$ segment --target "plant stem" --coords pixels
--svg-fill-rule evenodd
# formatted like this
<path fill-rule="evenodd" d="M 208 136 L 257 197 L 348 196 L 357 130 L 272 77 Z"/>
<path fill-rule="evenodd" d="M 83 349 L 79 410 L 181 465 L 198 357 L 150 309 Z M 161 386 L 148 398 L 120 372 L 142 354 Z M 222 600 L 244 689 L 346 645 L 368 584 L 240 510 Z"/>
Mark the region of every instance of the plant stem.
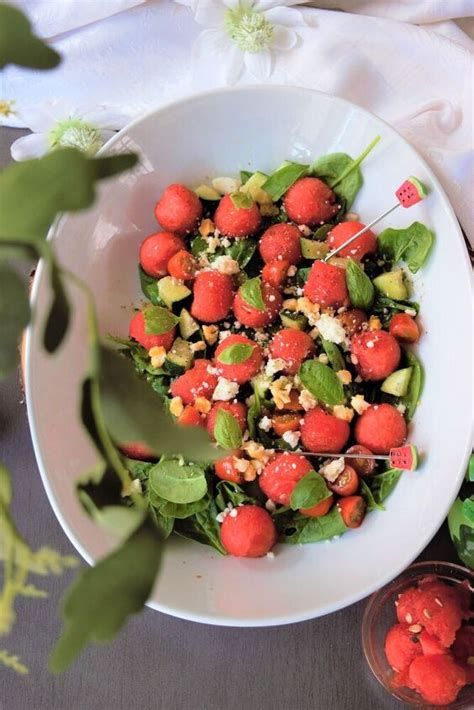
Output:
<path fill-rule="evenodd" d="M 352 171 L 358 167 L 371 151 L 380 140 L 381 136 L 377 136 L 362 153 L 355 159 L 352 162 L 341 174 L 335 181 L 330 184 L 330 186 L 332 189 L 345 179 Z"/>

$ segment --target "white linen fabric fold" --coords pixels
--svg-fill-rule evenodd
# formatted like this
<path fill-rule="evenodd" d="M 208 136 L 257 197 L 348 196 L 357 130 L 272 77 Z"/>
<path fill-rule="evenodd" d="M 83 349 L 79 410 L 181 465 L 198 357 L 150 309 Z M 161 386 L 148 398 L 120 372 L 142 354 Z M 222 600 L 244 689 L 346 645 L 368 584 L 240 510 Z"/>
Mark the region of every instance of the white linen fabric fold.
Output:
<path fill-rule="evenodd" d="M 294 49 L 274 53 L 273 72 L 266 83 L 293 84 L 335 94 L 363 106 L 392 124 L 417 148 L 438 175 L 469 238 L 474 244 L 474 168 L 472 91 L 473 41 L 448 19 L 473 14 L 473 0 L 409 0 L 404 2 L 365 0 L 326 0 L 325 6 L 343 8 L 345 12 L 297 6 L 306 23 L 296 28 L 299 39 Z M 0 100 L 14 99 L 17 115 L 3 120 L 8 125 L 27 126 L 37 130 L 38 118 L 53 101 L 69 108 L 70 115 L 78 115 L 78 107 L 109 117 L 102 128 L 119 128 L 143 112 L 172 100 L 225 84 L 222 64 L 200 44 L 198 53 L 191 50 L 203 27 L 195 22 L 191 9 L 167 0 L 18 0 L 14 3 L 30 15 L 39 34 L 53 39 L 52 44 L 64 56 L 61 66 L 50 72 L 39 72 L 9 67 L 0 74 Z M 252 84 L 260 83 L 246 70 L 237 83 Z"/>

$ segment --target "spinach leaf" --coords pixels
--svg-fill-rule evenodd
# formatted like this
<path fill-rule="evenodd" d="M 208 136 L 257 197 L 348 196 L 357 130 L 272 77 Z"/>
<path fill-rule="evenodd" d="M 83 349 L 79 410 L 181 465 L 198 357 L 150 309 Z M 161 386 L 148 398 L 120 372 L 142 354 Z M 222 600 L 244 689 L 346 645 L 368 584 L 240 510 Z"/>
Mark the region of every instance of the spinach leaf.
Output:
<path fill-rule="evenodd" d="M 216 504 L 218 509 L 222 511 L 226 508 L 227 504 L 232 503 L 233 507 L 237 507 L 241 504 L 257 505 L 258 503 L 256 499 L 246 494 L 244 490 L 237 484 L 227 481 L 222 481 L 217 484 L 216 489 L 217 493 L 215 499 Z"/>
<path fill-rule="evenodd" d="M 419 311 L 419 304 L 408 300 L 396 301 L 376 292 L 375 295 L 375 299 L 372 308 L 373 313 L 379 316 L 383 325 L 388 326 L 391 319 L 395 313 L 406 312 L 415 317 Z"/>
<path fill-rule="evenodd" d="M 227 247 L 223 253 L 238 262 L 239 266 L 243 269 L 249 263 L 255 252 L 258 244 L 257 240 L 249 238 L 245 239 L 235 239 L 230 247 Z"/>
<path fill-rule="evenodd" d="M 2 345 L 0 349 L 0 378 L 5 376 L 16 366 L 18 358 L 18 347 L 23 328 L 30 322 L 30 309 L 27 286 L 17 272 L 7 264 L 0 263 L 0 341 Z"/>
<path fill-rule="evenodd" d="M 258 433 L 256 424 L 257 420 L 260 416 L 261 412 L 261 404 L 257 398 L 253 395 L 253 400 L 247 411 L 247 423 L 250 435 L 254 440 Z"/>
<path fill-rule="evenodd" d="M 311 471 L 298 481 L 291 494 L 290 502 L 292 510 L 298 510 L 301 508 L 311 508 L 332 495 L 326 484 L 324 479 L 318 472 Z"/>
<path fill-rule="evenodd" d="M 124 462 L 126 467 L 129 471 L 133 478 L 137 479 L 143 482 L 148 480 L 150 471 L 155 465 L 155 463 L 142 461 L 128 458 L 124 456 Z"/>
<path fill-rule="evenodd" d="M 416 273 L 422 266 L 425 262 L 432 247 L 434 239 L 434 233 L 427 228 L 423 223 L 415 222 L 405 229 L 396 229 L 390 228 L 386 229 L 378 235 L 378 243 L 380 251 L 386 256 L 395 262 L 404 260 L 412 273 Z"/>
<path fill-rule="evenodd" d="M 234 343 L 221 351 L 217 358 L 218 361 L 224 364 L 239 364 L 248 360 L 252 355 L 254 351 L 254 346 L 244 343 Z"/>
<path fill-rule="evenodd" d="M 152 304 L 157 305 L 163 305 L 158 292 L 158 279 L 150 276 L 144 271 L 139 264 L 139 275 L 141 288 L 144 295 Z"/>
<path fill-rule="evenodd" d="M 208 245 L 207 241 L 202 237 L 198 236 L 193 239 L 191 243 L 191 253 L 195 256 L 199 256 L 199 254 L 207 249 Z"/>
<path fill-rule="evenodd" d="M 274 202 L 278 201 L 295 182 L 306 174 L 309 166 L 292 162 L 288 162 L 279 168 L 273 173 L 269 177 L 262 186 L 262 189 L 269 194 Z"/>
<path fill-rule="evenodd" d="M 337 373 L 337 371 L 345 369 L 346 366 L 344 358 L 340 350 L 337 345 L 322 338 L 321 339 L 322 346 L 329 360 L 331 366 Z"/>
<path fill-rule="evenodd" d="M 377 509 L 384 510 L 384 506 L 378 501 L 376 499 L 371 489 L 365 480 L 361 478 L 360 481 L 360 493 L 364 499 L 367 505 L 367 512 Z"/>
<path fill-rule="evenodd" d="M 423 381 L 424 379 L 422 366 L 420 361 L 412 351 L 405 350 L 405 356 L 408 366 L 413 368 L 409 383 L 407 393 L 400 400 L 406 407 L 406 416 L 408 420 L 412 420 L 419 401 L 423 386 Z"/>
<path fill-rule="evenodd" d="M 150 512 L 151 518 L 162 540 L 166 540 L 170 536 L 174 529 L 175 519 L 172 517 L 167 517 L 161 514 L 161 512 L 156 508 L 150 505 Z"/>
<path fill-rule="evenodd" d="M 255 278 L 249 279 L 242 284 L 239 289 L 239 294 L 244 301 L 250 306 L 261 312 L 265 312 L 265 304 L 263 300 L 261 278 L 259 277 L 253 277 Z"/>
<path fill-rule="evenodd" d="M 299 370 L 299 376 L 305 388 L 310 391 L 312 395 L 322 402 L 332 405 L 336 405 L 342 403 L 344 399 L 344 395 L 343 386 L 336 374 L 330 367 L 313 359 L 305 361 L 301 366 Z"/>
<path fill-rule="evenodd" d="M 371 492 L 376 506 L 380 506 L 393 490 L 398 482 L 402 474 L 402 471 L 398 469 L 390 469 L 382 473 L 372 476 L 366 479 L 365 481 Z"/>
<path fill-rule="evenodd" d="M 344 533 L 348 530 L 336 505 L 334 506 L 325 516 L 313 518 L 296 515 L 293 519 L 286 524 L 283 530 L 283 535 L 280 541 L 287 544 L 301 544 L 317 542 L 330 539 Z"/>
<path fill-rule="evenodd" d="M 307 280 L 312 267 L 302 267 L 304 268 L 299 268 L 296 275 L 297 284 L 302 287 L 303 287 Z"/>
<path fill-rule="evenodd" d="M 197 501 L 204 497 L 207 492 L 207 482 L 204 468 L 193 464 L 182 464 L 177 460 L 162 460 L 149 471 L 149 485 L 151 489 L 157 496 L 173 503 L 185 504 Z"/>
<path fill-rule="evenodd" d="M 321 226 L 314 232 L 313 239 L 314 239 L 318 241 L 325 241 L 329 233 L 333 227 L 333 225 L 331 224 L 325 224 Z"/>
<path fill-rule="evenodd" d="M 161 306 L 153 305 L 147 305 L 143 311 L 145 327 L 145 333 L 148 335 L 157 335 L 169 332 L 179 322 L 179 318 L 168 309 Z"/>
<path fill-rule="evenodd" d="M 243 192 L 238 191 L 231 194 L 230 198 L 234 207 L 238 209 L 249 209 L 255 204 L 250 194 Z"/>
<path fill-rule="evenodd" d="M 162 517 L 170 517 L 178 519 L 184 519 L 204 510 L 209 506 L 210 500 L 210 496 L 207 494 L 200 499 L 189 503 L 175 503 L 164 499 L 157 495 L 152 488 L 149 488 L 148 495 L 150 505 L 156 509 Z"/>
<path fill-rule="evenodd" d="M 346 275 L 347 287 L 352 305 L 358 308 L 366 309 L 370 307 L 374 299 L 374 287 L 371 281 L 357 262 L 349 258 L 347 264 Z"/>
<path fill-rule="evenodd" d="M 94 566 L 83 570 L 65 596 L 63 608 L 64 628 L 61 636 L 50 658 L 49 667 L 55 674 L 64 671 L 74 660 L 88 642 L 97 643 L 104 643 L 111 640 L 123 626 L 128 616 L 138 612 L 142 609 L 151 593 L 161 558 L 162 548 L 158 531 L 146 520 L 120 547 L 101 560 Z"/>
<path fill-rule="evenodd" d="M 226 555 L 227 553 L 220 540 L 220 526 L 216 519 L 218 512 L 215 501 L 211 499 L 208 507 L 204 510 L 190 517 L 183 520 L 176 519 L 175 524 L 175 532 L 181 536 L 213 547 L 221 554 Z"/>
<path fill-rule="evenodd" d="M 220 446 L 226 449 L 238 449 L 242 443 L 242 435 L 240 426 L 236 418 L 228 411 L 222 408 L 218 410 L 214 431 L 214 435 L 217 442 Z"/>

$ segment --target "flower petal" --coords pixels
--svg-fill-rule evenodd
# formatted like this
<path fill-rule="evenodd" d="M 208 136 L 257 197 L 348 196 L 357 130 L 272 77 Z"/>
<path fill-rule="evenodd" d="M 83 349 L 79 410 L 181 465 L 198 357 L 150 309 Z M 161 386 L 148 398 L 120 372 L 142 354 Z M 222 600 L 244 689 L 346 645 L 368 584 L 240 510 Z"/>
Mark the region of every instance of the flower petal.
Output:
<path fill-rule="evenodd" d="M 303 0 L 256 0 L 253 6 L 253 9 L 260 12 L 268 10 L 272 8 L 283 8 L 293 5 L 300 4 Z"/>
<path fill-rule="evenodd" d="M 272 47 L 278 50 L 285 51 L 292 49 L 296 44 L 298 40 L 298 36 L 294 30 L 283 26 L 275 26 L 273 30 Z"/>
<path fill-rule="evenodd" d="M 201 0 L 196 4 L 195 13 L 195 21 L 201 25 L 212 26 L 222 26 L 227 8 L 225 6 L 222 2 L 217 2 L 214 0 Z"/>
<path fill-rule="evenodd" d="M 230 39 L 225 33 L 213 28 L 204 30 L 201 33 L 194 42 L 192 50 L 192 60 L 199 60 L 204 58 L 208 55 L 219 55 L 223 56 L 226 62 L 229 50 L 234 49 Z"/>
<path fill-rule="evenodd" d="M 104 107 L 104 108 L 85 111 L 80 117 L 86 122 L 98 128 L 112 130 L 118 130 L 131 121 L 131 116 L 116 110 L 108 109 Z"/>
<path fill-rule="evenodd" d="M 292 8 L 282 7 L 275 7 L 264 12 L 263 14 L 268 21 L 273 25 L 296 26 L 301 26 L 306 24 L 300 11 Z"/>
<path fill-rule="evenodd" d="M 237 47 L 232 46 L 227 50 L 224 65 L 224 75 L 227 84 L 232 85 L 236 83 L 241 76 L 244 66 L 244 56 L 241 51 Z"/>
<path fill-rule="evenodd" d="M 269 51 L 263 51 L 254 53 L 246 52 L 244 56 L 245 66 L 254 77 L 260 80 L 268 79 L 272 72 L 272 58 Z"/>
<path fill-rule="evenodd" d="M 19 161 L 35 158 L 38 158 L 44 155 L 48 150 L 47 134 L 43 133 L 34 133 L 23 137 L 22 137 L 13 142 L 11 146 L 11 155 L 14 160 Z"/>

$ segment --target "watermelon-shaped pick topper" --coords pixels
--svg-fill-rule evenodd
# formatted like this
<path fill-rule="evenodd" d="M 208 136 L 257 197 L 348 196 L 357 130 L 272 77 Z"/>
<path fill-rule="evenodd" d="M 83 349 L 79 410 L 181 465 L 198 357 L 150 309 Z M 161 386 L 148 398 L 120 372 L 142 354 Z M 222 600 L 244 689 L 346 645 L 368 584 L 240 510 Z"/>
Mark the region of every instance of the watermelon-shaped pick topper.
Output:
<path fill-rule="evenodd" d="M 417 468 L 419 459 L 417 449 L 414 445 L 407 445 L 405 446 L 391 449 L 389 459 L 391 467 L 404 470 L 412 471 Z"/>
<path fill-rule="evenodd" d="M 395 194 L 403 207 L 407 208 L 418 203 L 427 196 L 428 192 L 426 188 L 420 180 L 413 176 L 411 176 L 399 187 Z"/>

